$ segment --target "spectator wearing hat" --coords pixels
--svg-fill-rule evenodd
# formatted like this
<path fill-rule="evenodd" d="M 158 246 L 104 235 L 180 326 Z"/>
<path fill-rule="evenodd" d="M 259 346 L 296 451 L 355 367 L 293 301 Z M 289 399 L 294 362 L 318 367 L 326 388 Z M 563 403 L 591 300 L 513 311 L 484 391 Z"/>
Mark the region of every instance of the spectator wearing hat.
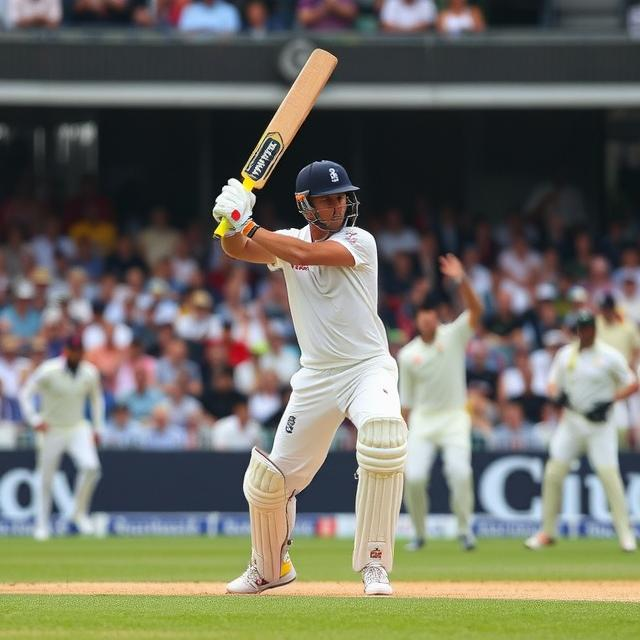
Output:
<path fill-rule="evenodd" d="M 92 288 L 86 271 L 81 267 L 74 267 L 68 272 L 67 279 L 67 291 L 66 295 L 67 299 L 67 311 L 71 320 L 81 325 L 91 322 L 93 314 L 91 305 L 92 293 Z"/>
<path fill-rule="evenodd" d="M 175 331 L 178 336 L 184 340 L 198 343 L 208 340 L 220 337 L 222 331 L 220 319 L 213 312 L 213 300 L 210 294 L 206 290 L 198 289 L 192 293 L 189 299 L 189 307 L 187 312 L 179 316 L 175 322 Z"/>
<path fill-rule="evenodd" d="M 35 293 L 35 289 L 32 283 L 27 280 L 20 280 L 14 287 L 13 304 L 4 310 L 0 316 L 0 321 L 5 328 L 7 332 L 23 340 L 29 340 L 38 334 L 41 324 L 41 314 L 34 308 L 33 303 Z"/>
<path fill-rule="evenodd" d="M 380 23 L 383 31 L 389 33 L 413 33 L 424 32 L 434 27 L 437 19 L 437 8 L 432 0 L 384 0 L 380 14 Z"/>

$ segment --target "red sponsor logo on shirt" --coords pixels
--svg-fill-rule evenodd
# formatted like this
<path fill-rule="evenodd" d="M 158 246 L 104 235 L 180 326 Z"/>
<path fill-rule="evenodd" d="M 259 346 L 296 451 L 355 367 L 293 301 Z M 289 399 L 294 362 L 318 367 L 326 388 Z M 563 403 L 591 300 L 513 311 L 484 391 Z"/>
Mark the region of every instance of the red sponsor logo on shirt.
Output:
<path fill-rule="evenodd" d="M 292 265 L 293 269 L 296 270 L 303 271 L 307 271 L 309 270 L 309 266 L 307 265 Z"/>

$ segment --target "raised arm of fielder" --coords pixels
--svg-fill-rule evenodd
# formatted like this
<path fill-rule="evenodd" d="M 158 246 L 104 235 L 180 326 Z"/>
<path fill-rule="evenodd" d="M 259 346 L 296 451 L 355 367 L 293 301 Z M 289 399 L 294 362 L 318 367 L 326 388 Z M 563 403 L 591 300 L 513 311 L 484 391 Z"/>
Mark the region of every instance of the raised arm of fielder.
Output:
<path fill-rule="evenodd" d="M 478 328 L 484 309 L 483 305 L 472 286 L 465 272 L 463 265 L 455 255 L 449 253 L 439 258 L 441 272 L 446 276 L 451 278 L 455 283 L 459 285 L 459 289 L 463 302 L 469 313 L 469 321 L 470 325 L 474 330 Z"/>
<path fill-rule="evenodd" d="M 355 258 L 347 248 L 336 241 L 310 242 L 272 232 L 257 225 L 252 218 L 252 209 L 255 202 L 255 195 L 245 190 L 238 180 L 230 179 L 216 200 L 213 211 L 214 218 L 219 222 L 223 217 L 228 220 L 232 228 L 222 239 L 222 248 L 229 256 L 251 262 L 267 264 L 274 264 L 278 258 L 293 265 L 316 265 L 350 267 L 355 266 Z M 315 204 L 318 209 L 339 209 L 346 206 L 346 196 L 342 194 L 315 197 Z"/>

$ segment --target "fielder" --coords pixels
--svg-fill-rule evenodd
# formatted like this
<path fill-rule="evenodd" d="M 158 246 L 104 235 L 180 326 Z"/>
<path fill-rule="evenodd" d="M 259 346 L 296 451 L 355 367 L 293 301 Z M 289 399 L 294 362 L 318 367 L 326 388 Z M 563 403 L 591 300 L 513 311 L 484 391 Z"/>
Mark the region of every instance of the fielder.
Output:
<path fill-rule="evenodd" d="M 458 536 L 463 550 L 473 550 L 476 544 L 471 528 L 471 519 L 473 508 L 473 484 L 471 462 L 471 420 L 466 408 L 466 373 L 465 352 L 467 344 L 480 322 L 484 307 L 472 287 L 458 258 L 450 254 L 440 258 L 441 272 L 458 284 L 466 310 L 451 324 L 439 324 L 435 301 L 428 299 L 416 314 L 416 328 L 419 335 L 400 350 L 398 357 L 400 376 L 400 397 L 403 415 L 409 427 L 408 454 L 405 472 L 404 500 L 415 530 L 415 538 L 406 548 L 414 552 L 424 546 L 426 537 L 425 520 L 428 513 L 428 496 L 426 488 L 436 453 L 440 448 L 443 456 L 444 470 L 451 496 L 450 503 L 458 523 Z"/>
<path fill-rule="evenodd" d="M 353 562 L 354 570 L 362 573 L 365 595 L 387 595 L 393 592 L 387 575 L 392 569 L 395 532 L 400 507 L 408 431 L 400 413 L 396 363 L 390 355 L 384 326 L 377 314 L 377 256 L 374 236 L 355 225 L 359 204 L 354 186 L 341 164 L 321 160 L 304 167 L 297 176 L 295 194 L 296 206 L 308 224 L 302 228 L 270 232 L 251 219 L 255 196 L 246 191 L 238 181 L 231 178 L 217 199 L 212 213 L 218 222 L 225 217 L 233 229 L 221 240 L 224 251 L 232 257 L 265 264 L 284 273 L 295 331 L 301 348 L 301 369 L 291 378 L 292 394 L 277 430 L 272 451 L 267 455 L 254 447 L 243 485 L 250 512 L 252 535 L 252 557 L 247 571 L 226 586 L 229 593 L 256 593 L 291 582 L 296 576 L 288 551 L 295 521 L 296 496 L 308 485 L 324 461 L 337 428 L 346 415 L 358 428 L 357 457 L 359 478 L 356 499 L 356 528 Z"/>
<path fill-rule="evenodd" d="M 39 365 L 27 380 L 19 395 L 22 411 L 28 423 L 38 432 L 37 443 L 37 476 L 35 540 L 47 540 L 50 535 L 49 521 L 52 503 L 52 486 L 54 475 L 65 452 L 69 453 L 77 468 L 72 519 L 80 534 L 89 535 L 94 534 L 94 528 L 88 515 L 91 499 L 100 474 L 100 465 L 96 449 L 96 441 L 103 428 L 104 404 L 99 372 L 96 367 L 83 359 L 82 342 L 80 336 L 73 336 L 67 340 L 63 356 L 50 359 Z M 85 418 L 86 398 L 90 399 L 94 430 Z M 39 409 L 36 409 L 36 396 L 39 396 Z"/>
<path fill-rule="evenodd" d="M 622 549 L 629 552 L 636 551 L 636 540 L 630 525 L 618 460 L 618 440 L 616 426 L 611 417 L 613 403 L 628 397 L 638 390 L 637 380 L 621 353 L 597 339 L 595 319 L 591 311 L 583 310 L 576 315 L 577 341 L 560 349 L 553 360 L 548 387 L 548 395 L 564 407 L 560 422 L 550 441 L 549 459 L 546 465 L 542 489 L 542 501 L 543 517 L 542 530 L 525 541 L 527 548 L 537 549 L 553 544 L 556 532 L 556 522 L 561 506 L 563 483 L 572 462 L 586 451 L 591 465 L 599 477 L 606 494 L 616 532 Z"/>

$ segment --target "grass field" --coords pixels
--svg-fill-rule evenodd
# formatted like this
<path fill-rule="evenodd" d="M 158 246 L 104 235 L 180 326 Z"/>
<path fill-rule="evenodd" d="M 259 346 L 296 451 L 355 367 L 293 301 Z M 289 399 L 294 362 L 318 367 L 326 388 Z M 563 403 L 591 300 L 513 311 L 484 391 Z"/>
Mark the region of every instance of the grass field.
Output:
<path fill-rule="evenodd" d="M 97 639 L 176 638 L 190 640 L 197 638 L 293 638 L 300 640 L 327 638 L 516 638 L 598 638 L 615 635 L 616 639 L 640 637 L 640 603 L 408 598 L 379 599 L 306 597 L 62 596 L 0 595 L 0 638 L 78 638 Z M 54 539 L 46 543 L 14 538 L 0 541 L 0 582 L 153 581 L 164 582 L 225 581 L 242 571 L 247 560 L 248 540 L 233 538 L 111 538 L 100 540 L 77 538 Z M 422 553 L 410 554 L 397 545 L 395 581 L 492 580 L 640 580 L 640 555 L 622 554 L 613 540 L 568 541 L 541 553 L 527 552 L 517 540 L 483 540 L 475 553 L 462 553 L 454 542 L 434 541 Z M 350 566 L 351 542 L 339 540 L 298 539 L 291 552 L 301 581 L 358 581 Z"/>

